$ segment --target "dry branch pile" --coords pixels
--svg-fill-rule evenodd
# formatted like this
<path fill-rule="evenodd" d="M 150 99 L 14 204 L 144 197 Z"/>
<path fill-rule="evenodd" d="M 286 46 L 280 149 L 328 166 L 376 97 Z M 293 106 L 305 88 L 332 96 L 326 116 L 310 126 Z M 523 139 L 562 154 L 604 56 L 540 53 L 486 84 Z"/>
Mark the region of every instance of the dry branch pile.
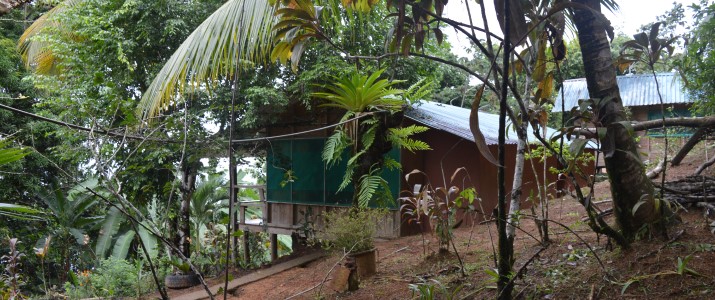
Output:
<path fill-rule="evenodd" d="M 690 176 L 679 180 L 666 182 L 664 189 L 664 198 L 671 201 L 677 202 L 681 204 L 695 204 L 699 202 L 715 202 L 715 178 L 707 176 L 698 175 L 696 176 Z"/>

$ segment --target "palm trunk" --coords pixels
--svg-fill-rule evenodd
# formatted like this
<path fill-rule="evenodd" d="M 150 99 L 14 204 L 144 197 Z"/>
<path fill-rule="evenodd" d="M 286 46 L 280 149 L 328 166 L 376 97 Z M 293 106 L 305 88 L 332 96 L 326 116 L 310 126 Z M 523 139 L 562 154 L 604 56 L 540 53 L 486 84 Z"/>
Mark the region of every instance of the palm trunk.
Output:
<path fill-rule="evenodd" d="M 637 152 L 636 144 L 626 128 L 618 122 L 626 121 L 619 90 L 616 80 L 616 72 L 611 55 L 606 29 L 609 25 L 598 18 L 596 12 L 600 12 L 600 0 L 573 0 L 577 3 L 584 4 L 593 10 L 581 9 L 575 9 L 575 22 L 582 51 L 582 55 L 589 93 L 592 99 L 603 99 L 608 101 L 594 113 L 599 117 L 599 126 L 607 128 L 605 136 L 600 139 L 604 154 L 606 167 L 610 181 L 616 219 L 622 233 L 627 240 L 632 240 L 636 234 L 644 225 L 661 220 L 661 214 L 655 204 L 654 187 L 651 181 L 645 176 L 646 170 Z M 640 201 L 645 202 L 633 213 L 633 207 Z"/>

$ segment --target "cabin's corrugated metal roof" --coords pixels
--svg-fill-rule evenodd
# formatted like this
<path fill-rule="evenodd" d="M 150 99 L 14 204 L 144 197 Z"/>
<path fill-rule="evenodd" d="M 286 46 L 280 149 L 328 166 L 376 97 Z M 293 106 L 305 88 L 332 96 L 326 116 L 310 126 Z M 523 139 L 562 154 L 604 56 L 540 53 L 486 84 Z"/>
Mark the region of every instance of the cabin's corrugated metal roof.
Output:
<path fill-rule="evenodd" d="M 658 90 L 652 74 L 642 74 L 640 75 L 634 75 L 618 76 L 617 81 L 624 106 L 636 106 L 659 105 L 660 101 L 658 95 Z M 680 76 L 675 73 L 660 73 L 656 75 L 664 104 L 691 103 L 692 101 L 689 96 L 683 89 L 683 85 Z M 578 99 L 589 99 L 587 84 L 585 78 L 564 81 L 564 94 L 565 110 L 569 111 L 574 107 L 578 106 Z M 561 91 L 557 94 L 553 112 L 560 112 L 562 107 L 561 102 L 562 100 Z"/>
<path fill-rule="evenodd" d="M 415 121 L 435 129 L 445 131 L 470 141 L 474 141 L 469 125 L 470 109 L 428 101 L 422 101 L 405 111 L 405 116 Z M 498 144 L 499 115 L 479 111 L 479 118 L 480 128 L 488 145 L 494 145 Z M 516 144 L 518 141 L 516 135 L 513 131 L 509 131 L 505 141 L 508 144 Z M 555 134 L 556 130 L 547 127 L 547 138 Z M 537 141 L 530 129 L 528 135 L 530 143 Z"/>

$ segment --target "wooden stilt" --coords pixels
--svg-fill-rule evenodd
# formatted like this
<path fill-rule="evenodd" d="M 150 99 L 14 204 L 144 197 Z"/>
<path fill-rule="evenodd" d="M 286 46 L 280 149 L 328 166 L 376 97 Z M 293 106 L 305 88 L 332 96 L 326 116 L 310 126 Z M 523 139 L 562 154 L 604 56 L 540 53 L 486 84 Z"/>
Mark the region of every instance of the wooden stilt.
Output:
<path fill-rule="evenodd" d="M 277 260 L 278 256 L 278 243 L 277 234 L 270 234 L 270 249 L 271 261 L 273 261 Z"/>
<path fill-rule="evenodd" d="M 244 261 L 247 265 L 251 263 L 250 254 L 249 239 L 251 234 L 250 233 L 249 231 L 244 231 L 243 238 L 244 259 Z"/>

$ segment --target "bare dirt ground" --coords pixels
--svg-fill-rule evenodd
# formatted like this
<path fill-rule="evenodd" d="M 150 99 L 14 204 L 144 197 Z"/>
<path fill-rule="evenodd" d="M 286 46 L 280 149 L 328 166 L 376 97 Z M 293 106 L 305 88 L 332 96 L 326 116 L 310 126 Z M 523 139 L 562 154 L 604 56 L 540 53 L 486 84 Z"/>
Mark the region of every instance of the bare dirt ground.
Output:
<path fill-rule="evenodd" d="M 538 241 L 539 235 L 533 221 L 526 219 L 522 221 L 515 243 L 515 271 L 521 270 L 526 262 L 531 261 L 515 281 L 514 299 L 715 299 L 715 239 L 701 210 L 695 207 L 677 211 L 684 222 L 670 227 L 668 237 L 645 236 L 626 250 L 616 247 L 607 247 L 607 239 L 592 232 L 584 221 L 585 211 L 573 198 L 567 197 L 550 200 L 549 218 L 557 222 L 550 222 L 551 243 L 544 248 Z M 454 233 L 458 257 L 452 252 L 448 255 L 438 255 L 436 237 L 429 235 L 377 241 L 378 267 L 376 275 L 361 280 L 360 289 L 354 292 L 335 292 L 330 284 L 335 273 L 329 271 L 341 260 L 342 254 L 336 253 L 302 267 L 292 269 L 241 287 L 232 292 L 232 299 L 408 299 L 419 296 L 410 288 L 420 284 L 433 286 L 438 299 L 495 299 L 495 284 L 492 277 L 485 271 L 495 267 L 493 252 L 496 245 L 495 223 L 457 228 Z M 680 166 L 668 169 L 667 179 L 672 180 L 691 174 L 705 159 L 702 147 L 691 154 Z M 596 201 L 605 201 L 610 197 L 608 182 L 604 181 L 595 185 Z M 607 201 L 600 204 L 604 209 L 611 205 Z M 704 175 L 712 175 L 714 170 L 707 170 Z"/>

